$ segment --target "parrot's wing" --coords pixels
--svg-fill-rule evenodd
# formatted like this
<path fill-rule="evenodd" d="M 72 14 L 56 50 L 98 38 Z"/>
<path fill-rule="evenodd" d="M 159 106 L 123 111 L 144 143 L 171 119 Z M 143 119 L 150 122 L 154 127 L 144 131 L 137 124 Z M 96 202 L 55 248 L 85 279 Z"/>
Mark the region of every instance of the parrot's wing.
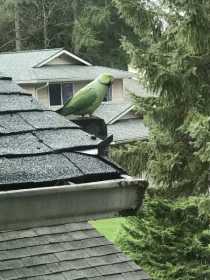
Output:
<path fill-rule="evenodd" d="M 70 109 L 73 113 L 76 112 L 83 110 L 84 110 L 93 104 L 98 97 L 96 93 L 94 88 L 90 88 L 88 89 L 82 90 L 75 95 L 70 102 L 66 103 L 64 107 L 66 110 Z"/>
<path fill-rule="evenodd" d="M 61 114 L 65 111 L 65 107 L 66 108 L 68 103 L 71 102 L 71 101 L 73 97 L 74 96 L 71 97 L 64 103 L 62 107 L 56 110 L 57 113 Z"/>
<path fill-rule="evenodd" d="M 67 98 L 69 99 L 65 101 L 63 105 L 63 107 L 66 106 L 70 101 L 71 103 L 71 101 L 73 97 L 72 95 L 71 97 Z"/>
<path fill-rule="evenodd" d="M 71 99 L 75 96 L 71 96 L 71 98 L 70 96 L 68 100 L 65 100 L 67 101 L 63 103 L 63 107 L 62 108 L 68 107 L 66 106 L 73 100 Z"/>

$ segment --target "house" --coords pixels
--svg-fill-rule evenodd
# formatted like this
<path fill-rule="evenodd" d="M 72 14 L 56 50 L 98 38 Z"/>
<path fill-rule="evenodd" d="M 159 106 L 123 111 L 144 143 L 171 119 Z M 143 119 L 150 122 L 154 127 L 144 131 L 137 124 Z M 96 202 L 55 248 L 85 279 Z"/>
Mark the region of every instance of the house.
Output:
<path fill-rule="evenodd" d="M 103 103 L 95 112 L 96 116 L 104 119 L 107 125 L 108 135 L 113 135 L 113 145 L 125 144 L 136 141 L 143 141 L 148 139 L 149 135 L 149 129 L 145 126 L 143 118 L 141 120 L 133 111 L 134 107 L 130 101 L 125 102 L 116 104 L 111 102 L 107 103 Z"/>
<path fill-rule="evenodd" d="M 78 126 L 45 107 L 17 85 L 7 76 L 0 73 L 0 214 L 0 280 L 114 280 L 148 280 L 149 276 L 139 267 L 103 236 L 98 233 L 87 221 L 93 219 L 135 212 L 141 207 L 144 194 L 147 185 L 145 181 L 128 177 L 124 171 L 113 163 L 101 156 L 99 152 L 94 155 L 88 154 L 91 149 L 97 150 L 101 140 L 86 133 Z"/>
<path fill-rule="evenodd" d="M 42 49 L 44 50 L 25 51 L 5 53 L 0 53 L 0 71 L 12 77 L 17 84 L 18 84 L 39 100 L 39 102 L 47 106 L 54 107 L 61 106 L 70 97 L 81 88 L 94 79 L 102 73 L 108 73 L 112 74 L 115 80 L 110 88 L 108 96 L 106 96 L 104 101 L 111 101 L 115 103 L 123 102 L 124 98 L 123 82 L 125 78 L 128 79 L 134 75 L 126 71 L 99 66 L 95 66 L 64 49 Z"/>
<path fill-rule="evenodd" d="M 145 139 L 148 135 L 148 130 L 145 126 L 142 119 L 138 119 L 132 112 L 132 107 L 129 95 L 131 92 L 143 96 L 147 94 L 145 89 L 135 80 L 134 74 L 129 72 L 111 68 L 92 65 L 88 62 L 63 49 L 46 49 L 42 50 L 26 51 L 4 53 L 0 53 L 0 71 L 8 75 L 13 77 L 15 82 L 32 95 L 42 104 L 52 109 L 56 109 L 62 105 L 70 97 L 81 88 L 101 74 L 107 72 L 113 75 L 115 79 L 108 95 L 99 109 L 96 113 L 96 115 L 108 121 L 110 113 L 114 119 L 112 122 L 106 121 L 108 129 L 108 134 L 114 134 L 114 144 L 125 143 Z"/>
<path fill-rule="evenodd" d="M 124 91 L 124 95 L 127 97 L 129 97 L 130 94 L 133 94 L 140 97 L 154 97 L 156 96 L 154 92 L 150 91 L 143 86 L 139 81 L 136 76 L 136 74 L 133 74 L 133 78 L 125 78 L 123 82 Z"/>

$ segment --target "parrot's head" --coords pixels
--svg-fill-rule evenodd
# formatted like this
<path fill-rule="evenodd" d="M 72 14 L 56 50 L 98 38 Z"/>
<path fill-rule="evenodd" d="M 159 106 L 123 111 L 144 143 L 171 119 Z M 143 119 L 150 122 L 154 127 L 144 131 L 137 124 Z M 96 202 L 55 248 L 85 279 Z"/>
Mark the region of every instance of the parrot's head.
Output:
<path fill-rule="evenodd" d="M 112 75 L 108 74 L 101 74 L 98 78 L 99 82 L 108 86 L 111 85 L 114 79 Z"/>

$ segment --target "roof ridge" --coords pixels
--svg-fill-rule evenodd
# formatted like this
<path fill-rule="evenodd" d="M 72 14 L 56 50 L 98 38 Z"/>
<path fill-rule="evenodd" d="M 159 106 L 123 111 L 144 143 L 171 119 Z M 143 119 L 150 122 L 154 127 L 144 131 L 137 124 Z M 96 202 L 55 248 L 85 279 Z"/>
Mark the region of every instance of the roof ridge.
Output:
<path fill-rule="evenodd" d="M 53 48 L 49 49 L 38 49 L 26 50 L 16 51 L 0 52 L 0 55 L 7 54 L 11 54 L 26 53 L 34 52 L 47 51 L 55 51 L 62 50 L 65 48 Z"/>

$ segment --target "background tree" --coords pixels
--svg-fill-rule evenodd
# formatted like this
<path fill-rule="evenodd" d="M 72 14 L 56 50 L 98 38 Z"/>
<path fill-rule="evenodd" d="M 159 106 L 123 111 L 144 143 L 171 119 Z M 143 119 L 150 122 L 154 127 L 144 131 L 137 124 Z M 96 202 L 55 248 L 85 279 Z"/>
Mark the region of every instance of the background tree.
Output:
<path fill-rule="evenodd" d="M 159 1 L 158 5 L 156 1 L 133 1 L 115 0 L 117 7 L 127 23 L 133 28 L 133 40 L 129 36 L 123 40 L 123 45 L 129 54 L 133 64 L 139 71 L 152 91 L 158 94 L 156 105 L 147 108 L 147 122 L 150 127 L 150 141 L 151 151 L 149 161 L 148 170 L 156 185 L 160 187 L 173 196 L 204 193 L 208 192 L 208 172 L 210 159 L 208 155 L 209 129 L 207 124 L 210 113 L 210 82 L 209 75 L 210 35 L 208 31 L 210 27 L 210 2 L 206 0 L 198 1 L 175 1 L 169 0 Z M 195 134 L 195 127 L 204 127 L 202 131 L 198 131 L 202 134 Z"/>
<path fill-rule="evenodd" d="M 182 199 L 178 201 L 171 201 L 159 199 L 155 200 L 148 200 L 145 204 L 144 208 L 139 216 L 128 219 L 124 226 L 124 231 L 126 235 L 122 234 L 119 241 L 121 246 L 126 253 L 130 254 L 132 258 L 146 270 L 154 279 L 169 280 L 205 280 L 210 279 L 210 246 L 210 231 L 208 230 L 210 217 L 210 199 L 201 198 L 194 198 Z"/>
<path fill-rule="evenodd" d="M 14 4 L 15 24 L 15 32 L 16 46 L 16 50 L 18 51 L 22 49 L 22 40 L 21 33 L 20 20 L 21 22 L 20 17 L 21 17 L 20 14 L 20 1 L 16 0 Z"/>
<path fill-rule="evenodd" d="M 138 111 L 144 110 L 146 122 L 150 129 L 150 135 L 148 143 L 147 173 L 152 183 L 147 195 L 145 207 L 140 217 L 128 219 L 120 239 L 121 246 L 151 275 L 153 280 L 196 279 L 205 280 L 209 278 L 210 244 L 210 221 L 209 217 L 210 209 L 208 196 L 209 188 L 208 181 L 210 157 L 209 145 L 210 141 L 210 38 L 210 2 L 206 0 L 199 1 L 175 0 L 146 1 L 142 0 L 113 0 L 121 16 L 132 29 L 132 33 L 128 34 L 122 41 L 123 46 L 129 55 L 134 67 L 139 70 L 140 77 L 144 79 L 145 83 L 157 96 L 155 101 L 150 99 L 145 102 L 140 99 L 136 99 L 136 107 Z M 141 146 L 136 146 L 141 154 L 145 153 Z M 200 212 L 200 203 L 207 206 Z"/>
<path fill-rule="evenodd" d="M 111 0 L 86 0 L 82 1 L 78 0 L 9 0 L 0 0 L 0 27 L 0 31 L 2 35 L 0 41 L 0 51 L 4 51 L 18 49 L 31 49 L 52 48 L 63 47 L 90 61 L 91 63 L 96 64 L 118 67 L 125 69 L 127 68 L 127 56 L 121 47 L 121 35 L 125 33 L 127 28 L 123 21 L 119 17 L 116 9 L 113 5 Z"/>

